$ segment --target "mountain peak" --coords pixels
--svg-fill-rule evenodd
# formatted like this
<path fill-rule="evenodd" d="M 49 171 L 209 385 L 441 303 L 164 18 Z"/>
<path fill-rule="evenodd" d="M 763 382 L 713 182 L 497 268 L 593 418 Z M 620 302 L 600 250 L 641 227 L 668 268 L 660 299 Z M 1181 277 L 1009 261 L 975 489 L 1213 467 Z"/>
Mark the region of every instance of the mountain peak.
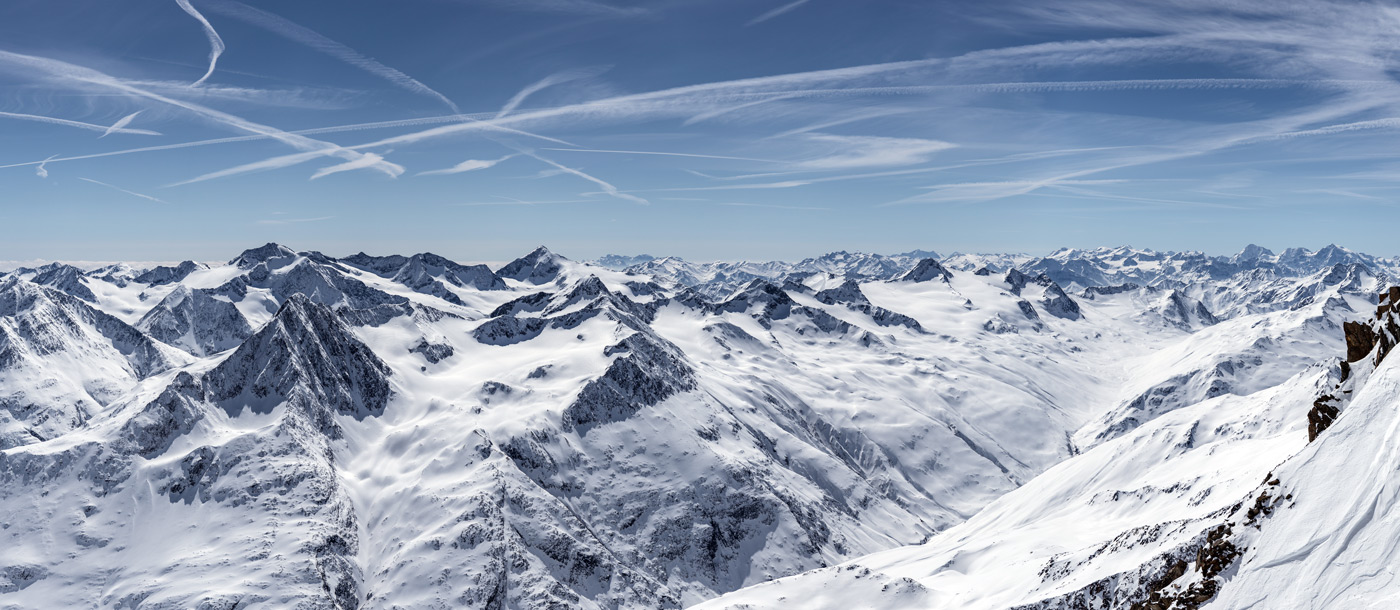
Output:
<path fill-rule="evenodd" d="M 937 279 L 947 282 L 952 275 L 935 259 L 931 258 L 926 258 L 919 261 L 910 271 L 899 277 L 899 281 L 924 282 L 931 281 Z"/>
<path fill-rule="evenodd" d="M 257 412 L 266 412 L 285 401 L 310 417 L 322 430 L 336 431 L 332 415 L 339 414 L 360 417 L 381 413 L 389 397 L 389 367 L 351 332 L 332 310 L 299 293 L 286 298 L 274 317 L 205 377 L 212 396 L 234 415 L 246 406 Z"/>
<path fill-rule="evenodd" d="M 1252 243 L 1247 245 L 1237 254 L 1233 257 L 1236 262 L 1256 261 L 1262 257 L 1272 256 L 1275 254 L 1270 250 Z"/>
<path fill-rule="evenodd" d="M 537 284 L 542 284 L 556 279 L 563 266 L 559 263 L 568 260 L 554 253 L 544 246 L 540 246 L 528 254 L 507 264 L 497 271 L 497 276 Z"/>
<path fill-rule="evenodd" d="M 296 252 L 285 246 L 272 242 L 270 242 L 262 246 L 243 251 L 239 256 L 231 260 L 229 264 L 234 265 L 241 269 L 250 269 L 258 264 L 271 259 L 291 256 L 295 256 Z"/>

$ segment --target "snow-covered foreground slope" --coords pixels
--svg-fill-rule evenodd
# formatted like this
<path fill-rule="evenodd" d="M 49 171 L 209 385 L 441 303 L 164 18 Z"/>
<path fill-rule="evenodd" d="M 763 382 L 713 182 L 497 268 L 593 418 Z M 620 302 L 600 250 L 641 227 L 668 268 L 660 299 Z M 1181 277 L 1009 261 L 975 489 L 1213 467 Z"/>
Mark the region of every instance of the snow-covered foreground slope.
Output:
<path fill-rule="evenodd" d="M 653 608 L 859 604 L 999 608 L 1101 592 L 1131 600 L 1201 546 L 1273 467 L 1302 448 L 1314 398 L 1337 383 L 1335 368 L 1317 364 L 1343 351 L 1342 323 L 1368 314 L 1385 272 L 1348 258 L 1320 271 L 1308 256 L 1257 255 L 1231 274 L 1153 272 L 1152 285 L 1061 285 L 1026 256 L 885 257 L 842 252 L 794 263 L 696 265 L 675 259 L 644 259 L 627 273 L 575 262 L 541 248 L 496 270 L 430 255 L 332 257 L 268 243 L 220 265 L 185 264 L 142 271 L 117 264 L 90 272 L 55 264 L 0 279 L 0 531 L 0 607 L 245 608 Z M 1100 271 L 1153 256 L 1101 251 Z M 1192 254 L 1158 257 L 1185 270 Z"/>
<path fill-rule="evenodd" d="M 1393 518 L 1400 446 L 1400 363 L 1386 358 L 1400 329 L 1390 303 L 1400 292 L 1395 289 L 1383 297 L 1378 320 L 1347 329 L 1348 358 L 1323 361 L 1281 383 L 1246 396 L 1227 395 L 1177 409 L 1069 459 L 997 500 L 969 521 L 939 534 L 925 544 L 882 552 L 840 565 L 745 589 L 697 606 L 701 608 L 1124 608 L 1162 610 L 1197 608 L 1392 608 L 1400 601 L 1400 586 L 1393 573 L 1400 527 Z"/>

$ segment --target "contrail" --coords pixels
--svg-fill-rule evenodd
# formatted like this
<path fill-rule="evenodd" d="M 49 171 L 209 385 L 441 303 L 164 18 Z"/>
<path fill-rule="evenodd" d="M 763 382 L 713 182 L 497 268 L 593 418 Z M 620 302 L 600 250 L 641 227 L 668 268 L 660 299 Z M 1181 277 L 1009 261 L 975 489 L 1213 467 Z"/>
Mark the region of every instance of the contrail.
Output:
<path fill-rule="evenodd" d="M 6 63 L 42 72 L 61 80 L 107 88 L 130 96 L 143 98 L 182 109 L 233 128 L 274 139 L 300 151 L 311 151 L 315 154 L 304 160 L 331 155 L 350 161 L 361 159 L 365 154 L 332 143 L 292 134 L 276 128 L 252 122 L 237 116 L 193 103 L 171 98 L 136 87 L 127 82 L 99 71 L 52 59 L 0 50 L 0 63 Z M 381 161 L 373 168 L 395 178 L 403 172 L 403 167 L 386 161 Z"/>
<path fill-rule="evenodd" d="M 491 168 L 500 163 L 515 157 L 519 156 L 519 154 L 510 154 L 497 159 L 477 160 L 467 160 L 457 164 L 450 168 L 426 171 L 418 173 L 419 176 L 432 175 L 448 175 Z M 553 150 L 572 150 L 570 149 L 550 149 Z"/>
<path fill-rule="evenodd" d="M 249 135 L 210 139 L 163 145 L 152 146 L 59 158 L 52 157 L 43 161 L 35 161 L 0 165 L 0 169 L 37 165 L 48 161 L 59 162 L 74 161 L 147 152 L 155 152 L 230 143 L 235 143 L 273 139 L 270 135 Z M 490 118 L 491 113 L 476 113 L 373 122 L 297 130 L 288 132 L 293 135 L 310 135 L 449 123 L 475 121 L 484 118 Z M 499 127 L 502 131 L 536 138 L 555 143 L 571 146 L 576 145 L 562 140 L 509 128 Z M 93 129 L 103 129 L 100 125 L 81 124 Z M 142 133 L 143 130 L 129 130 L 122 130 L 129 133 Z"/>
<path fill-rule="evenodd" d="M 72 127 L 105 133 L 110 132 L 146 135 L 162 135 L 158 132 L 139 129 L 129 129 L 119 125 L 115 125 L 111 127 L 76 121 L 39 115 L 7 112 L 0 111 L 0 117 L 10 118 L 51 124 Z"/>
<path fill-rule="evenodd" d="M 209 40 L 210 46 L 209 65 L 207 71 L 201 78 L 194 82 L 191 86 L 198 86 L 204 83 L 214 72 L 218 59 L 226 48 L 221 38 L 206 18 L 192 6 L 189 0 L 175 0 L 181 9 L 201 23 Z"/>
<path fill-rule="evenodd" d="M 219 178 L 228 177 L 254 171 L 263 171 L 293 166 L 327 155 L 327 151 L 317 151 L 313 150 L 270 158 L 202 175 L 170 185 L 172 186 L 183 185 Z M 466 123 L 488 130 L 540 138 L 569 146 L 577 146 L 569 142 L 535 134 L 491 122 L 474 120 L 469 118 Z M 375 147 L 370 145 L 359 145 L 352 147 L 339 149 L 345 151 L 355 151 Z M 402 173 L 403 168 L 395 165 L 399 172 L 395 174 Z"/>
<path fill-rule="evenodd" d="M 124 128 L 138 115 L 143 111 L 137 111 L 121 118 L 108 128 L 104 132 L 99 138 L 100 139 L 105 137 Z"/>
<path fill-rule="evenodd" d="M 746 161 L 756 162 L 779 163 L 784 162 L 770 159 L 717 155 L 669 152 L 621 150 L 599 149 L 559 148 L 547 148 L 543 150 L 589 153 L 597 153 L 631 155 L 665 156 L 710 159 Z"/>
<path fill-rule="evenodd" d="M 40 163 L 36 169 L 36 175 L 41 178 L 47 178 L 49 174 L 45 167 L 46 163 L 59 155 L 55 154 L 46 159 Z"/>
<path fill-rule="evenodd" d="M 762 14 L 745 24 L 745 27 L 752 26 L 774 18 L 791 11 L 809 2 L 811 0 L 796 0 L 787 4 L 778 7 Z"/>
<path fill-rule="evenodd" d="M 102 186 L 133 196 L 155 202 L 165 204 L 169 204 L 166 201 L 147 195 L 121 188 L 116 186 L 92 179 L 80 177 L 77 179 Z"/>
<path fill-rule="evenodd" d="M 375 75 L 411 92 L 435 98 L 451 109 L 455 113 L 460 112 L 456 104 L 442 94 L 411 77 L 372 58 L 363 55 L 347 46 L 280 16 L 258 9 L 234 0 L 211 2 L 211 10 L 256 26 Z"/>
<path fill-rule="evenodd" d="M 496 119 L 504 117 L 512 112 L 529 96 L 543 89 L 559 84 L 571 81 L 595 76 L 606 70 L 595 68 L 591 69 L 574 70 L 561 72 L 550 75 L 524 88 L 513 96 L 507 102 L 495 116 Z"/>
<path fill-rule="evenodd" d="M 312 175 L 310 179 L 313 180 L 332 174 L 355 170 L 371 168 L 384 161 L 382 156 L 374 153 L 365 153 L 362 157 L 336 165 L 320 169 Z"/>
<path fill-rule="evenodd" d="M 532 153 L 522 151 L 522 153 L 554 167 L 562 172 L 573 175 L 598 185 L 608 195 L 621 199 L 644 205 L 650 205 L 649 201 L 637 196 L 622 192 L 615 186 L 603 180 L 583 172 L 577 169 L 568 167 Z"/>

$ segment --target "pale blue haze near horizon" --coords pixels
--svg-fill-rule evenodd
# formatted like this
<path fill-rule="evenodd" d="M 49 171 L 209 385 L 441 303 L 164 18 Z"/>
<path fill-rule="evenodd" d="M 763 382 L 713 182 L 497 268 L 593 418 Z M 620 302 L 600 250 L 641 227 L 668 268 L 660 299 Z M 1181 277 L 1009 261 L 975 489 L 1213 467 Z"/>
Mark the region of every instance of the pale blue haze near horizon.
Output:
<path fill-rule="evenodd" d="M 1227 254 L 1253 242 L 1275 249 L 1333 244 L 1393 257 L 1400 179 L 1399 9 L 1389 3 L 1054 0 L 1027 2 L 776 0 L 455 0 L 244 2 L 233 0 L 11 0 L 0 13 L 0 260 L 220 260 L 268 240 L 334 255 L 431 251 L 462 260 L 509 260 L 541 243 L 574 258 L 643 253 L 698 259 L 795 259 L 835 250 L 1045 253 L 1057 248 L 1118 245 Z"/>

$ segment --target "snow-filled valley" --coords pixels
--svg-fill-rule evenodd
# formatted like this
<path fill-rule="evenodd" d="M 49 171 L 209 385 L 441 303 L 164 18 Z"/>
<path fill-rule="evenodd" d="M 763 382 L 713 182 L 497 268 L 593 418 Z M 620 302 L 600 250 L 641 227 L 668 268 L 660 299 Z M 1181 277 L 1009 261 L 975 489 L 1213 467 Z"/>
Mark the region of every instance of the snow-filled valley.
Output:
<path fill-rule="evenodd" d="M 1399 263 L 1335 247 L 1272 253 L 1254 245 L 1231 257 L 1120 248 L 1057 251 L 1047 256 L 911 253 L 888 256 L 841 252 L 795 262 L 718 262 L 622 256 L 581 263 L 540 248 L 500 267 L 456 262 L 433 254 L 340 257 L 267 243 L 221 263 L 81 268 L 60 263 L 0 273 L 0 608 L 833 608 L 1384 608 L 1400 600 L 1395 566 L 1400 364 L 1384 357 L 1399 340 Z"/>

